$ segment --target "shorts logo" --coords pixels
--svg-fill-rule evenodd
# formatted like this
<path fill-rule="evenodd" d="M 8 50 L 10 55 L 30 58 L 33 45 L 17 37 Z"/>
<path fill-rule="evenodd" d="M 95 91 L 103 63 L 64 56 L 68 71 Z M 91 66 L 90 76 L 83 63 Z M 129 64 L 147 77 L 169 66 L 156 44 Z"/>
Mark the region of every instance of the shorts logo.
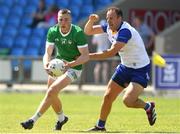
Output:
<path fill-rule="evenodd" d="M 150 77 L 148 73 L 146 73 L 146 79 L 149 80 L 150 78 Z"/>
<path fill-rule="evenodd" d="M 70 73 L 73 78 L 73 79 L 77 79 L 77 76 L 75 72 L 71 70 Z"/>

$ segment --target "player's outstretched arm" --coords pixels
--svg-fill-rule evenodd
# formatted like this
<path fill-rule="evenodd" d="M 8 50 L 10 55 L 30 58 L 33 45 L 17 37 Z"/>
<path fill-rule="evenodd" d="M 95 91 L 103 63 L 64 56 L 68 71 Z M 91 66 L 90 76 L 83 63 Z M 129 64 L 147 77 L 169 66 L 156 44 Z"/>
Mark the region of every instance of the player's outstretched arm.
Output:
<path fill-rule="evenodd" d="M 117 42 L 117 43 L 111 46 L 111 48 L 106 50 L 102 52 L 92 53 L 89 54 L 90 60 L 102 60 L 108 58 L 110 58 L 114 56 L 118 53 L 118 50 L 119 52 L 121 48 L 124 47 L 125 44 L 121 42 Z"/>
<path fill-rule="evenodd" d="M 78 48 L 80 53 L 82 54 L 78 57 L 77 58 L 76 60 L 69 62 L 66 63 L 66 66 L 73 67 L 78 65 L 83 64 L 89 60 L 89 51 L 88 46 L 86 47 Z"/>

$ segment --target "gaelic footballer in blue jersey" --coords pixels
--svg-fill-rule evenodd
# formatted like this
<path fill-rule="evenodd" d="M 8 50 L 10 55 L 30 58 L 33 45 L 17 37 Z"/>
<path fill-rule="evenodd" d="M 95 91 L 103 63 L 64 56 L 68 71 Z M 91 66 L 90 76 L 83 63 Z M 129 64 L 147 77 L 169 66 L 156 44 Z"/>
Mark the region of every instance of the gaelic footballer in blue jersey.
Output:
<path fill-rule="evenodd" d="M 149 78 L 150 66 L 150 61 L 146 52 L 143 41 L 138 32 L 127 22 L 123 21 L 123 13 L 119 8 L 115 7 L 111 7 L 107 9 L 106 18 L 108 24 L 102 25 L 93 24 L 99 20 L 99 16 L 96 14 L 91 14 L 85 26 L 84 30 L 87 35 L 99 34 L 106 32 L 108 35 L 108 37 L 112 44 L 110 49 L 102 52 L 92 53 L 89 54 L 91 60 L 100 60 L 112 57 L 118 53 L 121 59 L 121 63 L 117 67 L 112 77 L 109 82 L 106 90 L 104 96 L 101 108 L 99 119 L 95 127 L 91 128 L 90 131 L 105 131 L 105 125 L 107 118 L 110 113 L 112 105 L 114 101 L 121 92 L 126 88 L 125 93 L 123 97 L 123 102 L 127 107 L 132 108 L 138 108 L 145 109 L 147 114 L 150 126 L 154 124 L 156 119 L 155 106 L 154 102 L 144 102 L 139 96 L 147 86 Z"/>

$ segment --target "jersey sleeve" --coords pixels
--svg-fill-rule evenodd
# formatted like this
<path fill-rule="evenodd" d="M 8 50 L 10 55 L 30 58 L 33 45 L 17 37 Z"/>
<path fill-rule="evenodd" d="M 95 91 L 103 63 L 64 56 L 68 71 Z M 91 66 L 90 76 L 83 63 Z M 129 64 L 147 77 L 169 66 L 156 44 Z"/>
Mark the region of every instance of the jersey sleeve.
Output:
<path fill-rule="evenodd" d="M 127 43 L 128 41 L 132 36 L 132 35 L 129 29 L 125 28 L 126 29 L 123 29 L 119 31 L 118 36 L 116 41 Z"/>
<path fill-rule="evenodd" d="M 101 26 L 103 30 L 103 31 L 107 33 L 107 24 L 105 24 L 101 25 Z"/>
<path fill-rule="evenodd" d="M 87 40 L 85 35 L 83 31 L 81 30 L 79 31 L 78 31 L 75 37 L 75 39 L 74 39 L 78 47 L 80 47 L 86 45 L 87 45 Z"/>
<path fill-rule="evenodd" d="M 47 36 L 46 42 L 53 43 L 55 42 L 55 36 L 53 36 L 53 31 L 51 27 L 48 31 Z"/>

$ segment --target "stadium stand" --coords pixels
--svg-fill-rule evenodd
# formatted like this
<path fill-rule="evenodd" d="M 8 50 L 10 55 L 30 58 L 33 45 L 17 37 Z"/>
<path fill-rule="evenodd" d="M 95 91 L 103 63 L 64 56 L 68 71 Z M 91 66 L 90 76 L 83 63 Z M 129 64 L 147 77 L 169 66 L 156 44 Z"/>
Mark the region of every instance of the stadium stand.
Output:
<path fill-rule="evenodd" d="M 55 4 L 55 0 L 45 0 L 45 4 L 49 6 L 53 6 L 51 5 Z"/>
<path fill-rule="evenodd" d="M 34 48 L 27 48 L 24 52 L 24 54 L 25 56 L 38 57 L 39 54 L 38 49 Z M 28 59 L 26 61 L 25 59 L 23 66 L 25 71 L 30 71 L 32 64 L 32 60 Z"/>
<path fill-rule="evenodd" d="M 13 49 L 16 48 L 20 48 L 25 49 L 27 46 L 28 39 L 26 37 L 19 35 L 21 36 L 18 36 L 16 37 L 14 42 Z"/>
<path fill-rule="evenodd" d="M 6 17 L 7 17 L 10 11 L 9 10 L 8 6 L 2 5 L 0 7 L 1 12 L 1 16 Z"/>
<path fill-rule="evenodd" d="M 0 56 L 5 56 L 7 55 L 16 57 L 21 56 L 34 56 L 34 57 L 38 56 L 42 56 L 44 53 L 46 36 L 48 28 L 33 28 L 29 26 L 32 24 L 33 19 L 32 17 L 32 13 L 36 11 L 38 7 L 39 0 L 3 0 L 1 1 L 0 2 L 0 9 L 1 13 L 0 18 Z M 99 7 L 105 6 L 112 3 L 113 0 L 44 0 L 47 7 L 47 8 L 53 5 L 57 5 L 59 9 L 66 8 L 70 9 L 72 11 L 73 23 L 77 24 L 78 22 L 86 17 L 91 13 L 92 13 L 97 10 L 101 8 Z M 31 65 L 31 61 L 26 59 L 23 63 L 25 71 L 30 69 Z M 12 69 L 20 64 L 18 60 L 12 60 Z M 81 10 L 82 8 L 86 10 Z"/>
<path fill-rule="evenodd" d="M 13 6 L 13 8 L 11 12 L 14 13 L 12 15 L 19 18 L 23 15 L 24 11 L 23 13 L 23 9 L 22 5 L 17 5 Z"/>
<path fill-rule="evenodd" d="M 0 48 L 6 48 L 11 49 L 13 46 L 13 38 L 9 36 L 4 35 L 4 37 L 3 35 L 0 39 L 1 39 L 0 46 Z"/>
<path fill-rule="evenodd" d="M 24 49 L 22 48 L 15 48 L 11 51 L 10 56 L 17 56 L 18 57 L 19 56 L 23 56 Z M 16 67 L 19 67 L 20 63 L 19 61 L 15 59 L 16 60 L 12 60 L 11 63 L 12 70 L 15 70 Z"/>
<path fill-rule="evenodd" d="M 64 8 L 68 8 L 69 2 L 69 0 L 57 0 L 56 3 L 58 7 Z"/>
<path fill-rule="evenodd" d="M 32 29 L 31 29 L 27 27 L 20 27 L 18 31 L 18 34 L 16 35 L 23 36 L 26 38 L 30 36 Z"/>

